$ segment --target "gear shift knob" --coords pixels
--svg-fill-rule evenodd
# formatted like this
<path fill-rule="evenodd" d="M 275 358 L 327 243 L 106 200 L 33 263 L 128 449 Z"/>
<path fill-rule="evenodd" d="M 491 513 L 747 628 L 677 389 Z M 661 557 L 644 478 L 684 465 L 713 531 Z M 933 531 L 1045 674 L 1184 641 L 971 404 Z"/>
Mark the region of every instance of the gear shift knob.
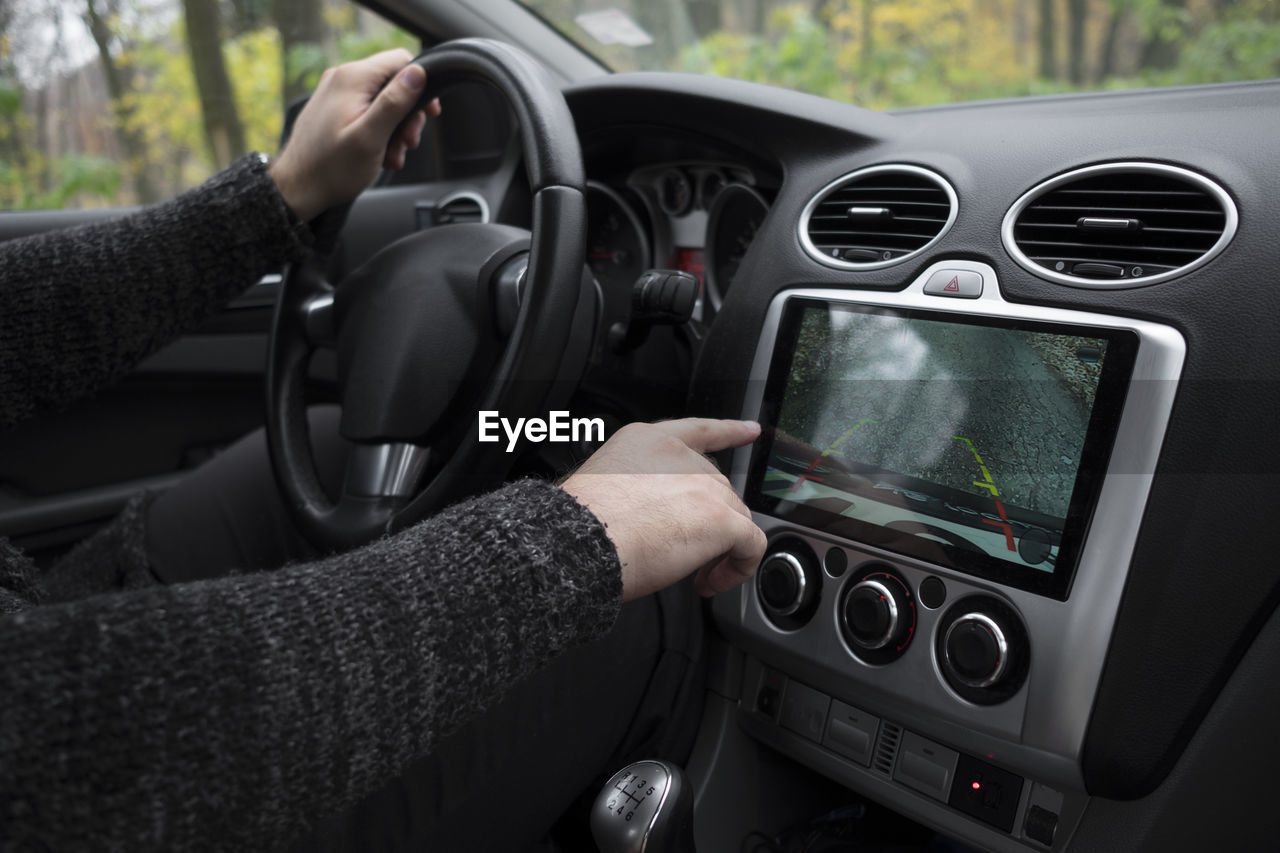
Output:
<path fill-rule="evenodd" d="M 608 780 L 593 804 L 590 820 L 591 832 L 601 853 L 694 853 L 693 828 L 693 794 L 680 769 L 674 765 L 661 760 L 644 760 L 628 765 Z"/>

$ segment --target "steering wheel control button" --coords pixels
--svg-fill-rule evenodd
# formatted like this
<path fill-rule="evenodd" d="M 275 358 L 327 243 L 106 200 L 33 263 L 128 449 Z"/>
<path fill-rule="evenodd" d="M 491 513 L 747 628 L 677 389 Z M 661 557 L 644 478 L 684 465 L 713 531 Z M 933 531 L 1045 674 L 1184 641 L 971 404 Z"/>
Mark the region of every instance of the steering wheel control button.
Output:
<path fill-rule="evenodd" d="M 942 802 L 948 802 L 959 756 L 956 752 L 908 731 L 903 733 L 902 742 L 893 775 L 895 781 Z"/>
<path fill-rule="evenodd" d="M 784 728 L 817 743 L 822 741 L 831 699 L 828 696 L 794 680 L 789 680 L 784 694 L 779 724 Z"/>
<path fill-rule="evenodd" d="M 761 608 L 766 618 L 777 627 L 784 630 L 795 630 L 807 624 L 817 607 L 822 574 L 816 554 L 808 544 L 796 537 L 783 537 L 775 542 L 763 560 L 756 574 L 755 589 Z"/>
<path fill-rule="evenodd" d="M 865 662 L 878 665 L 892 662 L 904 653 L 914 634 L 916 625 L 916 609 L 915 600 L 908 583 L 886 567 L 874 565 L 859 572 L 846 588 L 841 598 L 838 615 L 841 632 L 851 651 Z"/>
<path fill-rule="evenodd" d="M 958 680 L 972 687 L 988 687 L 996 683 L 1003 674 L 1008 664 L 1008 642 L 998 623 L 982 613 L 968 613 L 953 622 L 944 641 L 944 649 L 948 664 Z"/>
<path fill-rule="evenodd" d="M 950 806 L 1007 833 L 1012 832 L 1023 785 L 1023 778 L 967 755 L 959 755 L 948 802 Z"/>
<path fill-rule="evenodd" d="M 977 595 L 961 599 L 945 612 L 938 625 L 936 651 L 939 667 L 948 685 L 963 698 L 977 704 L 990 705 L 1009 699 L 1024 684 L 1029 664 L 1029 643 L 1021 619 L 1011 606 L 991 596 Z"/>
<path fill-rule="evenodd" d="M 983 286 L 983 279 L 980 273 L 969 270 L 941 269 L 934 272 L 924 285 L 924 294 L 955 298 L 974 299 L 981 297 Z"/>
<path fill-rule="evenodd" d="M 827 727 L 823 742 L 825 747 L 863 766 L 869 766 L 880 720 L 875 716 L 837 700 L 832 700 Z"/>

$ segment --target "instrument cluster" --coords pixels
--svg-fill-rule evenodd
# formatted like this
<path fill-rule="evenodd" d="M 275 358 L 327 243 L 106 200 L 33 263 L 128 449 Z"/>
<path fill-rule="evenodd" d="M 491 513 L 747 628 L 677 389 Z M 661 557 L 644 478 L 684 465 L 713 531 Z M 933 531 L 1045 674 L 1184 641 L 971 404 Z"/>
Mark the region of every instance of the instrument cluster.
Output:
<path fill-rule="evenodd" d="M 588 181 L 588 264 L 606 293 L 625 292 L 645 270 L 652 268 L 678 269 L 696 275 L 703 284 L 703 317 L 719 309 L 769 209 L 770 200 L 777 190 L 748 168 L 726 163 L 694 161 L 645 166 L 610 182 Z"/>

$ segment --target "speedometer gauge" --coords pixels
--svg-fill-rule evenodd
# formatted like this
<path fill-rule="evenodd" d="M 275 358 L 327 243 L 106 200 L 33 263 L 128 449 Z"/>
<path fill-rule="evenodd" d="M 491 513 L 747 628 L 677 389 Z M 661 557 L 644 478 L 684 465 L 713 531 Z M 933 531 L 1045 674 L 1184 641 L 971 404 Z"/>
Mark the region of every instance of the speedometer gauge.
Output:
<path fill-rule="evenodd" d="M 649 268 L 651 256 L 649 240 L 638 216 L 627 202 L 616 192 L 604 184 L 592 181 L 587 186 L 586 196 L 588 211 L 587 244 L 587 264 L 605 292 L 630 294 L 630 289 L 642 272 Z"/>
<path fill-rule="evenodd" d="M 719 309 L 739 269 L 741 262 L 768 212 L 768 203 L 755 189 L 735 182 L 719 192 L 709 213 L 706 243 L 707 292 L 713 307 Z"/>

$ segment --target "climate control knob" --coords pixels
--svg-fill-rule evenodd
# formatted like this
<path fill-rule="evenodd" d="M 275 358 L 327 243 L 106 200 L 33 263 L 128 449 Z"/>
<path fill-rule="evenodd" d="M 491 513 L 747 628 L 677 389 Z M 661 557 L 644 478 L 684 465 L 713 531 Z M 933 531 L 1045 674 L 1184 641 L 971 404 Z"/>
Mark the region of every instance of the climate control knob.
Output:
<path fill-rule="evenodd" d="M 856 585 L 850 592 L 845 605 L 845 619 L 848 630 L 854 642 L 862 648 L 870 650 L 882 648 L 891 642 L 897 632 L 900 620 L 899 609 L 893 591 L 881 580 L 864 580 Z"/>
<path fill-rule="evenodd" d="M 1025 682 L 1030 663 L 1030 650 L 1027 633 L 1017 612 L 1006 602 L 993 596 L 975 595 L 958 600 L 939 620 L 935 649 L 940 671 L 949 686 L 964 699 L 983 705 L 997 704 L 1013 696 Z"/>
<path fill-rule="evenodd" d="M 790 616 L 796 613 L 806 601 L 807 583 L 804 567 L 799 558 L 788 551 L 780 551 L 768 555 L 758 570 L 760 596 L 766 608 L 774 614 L 782 616 Z"/>
<path fill-rule="evenodd" d="M 970 612 L 959 617 L 951 624 L 944 638 L 944 664 L 956 680 L 967 686 L 977 688 L 987 688 L 997 684 L 1008 669 L 1010 649 L 1007 637 L 999 623 L 986 614 Z"/>
<path fill-rule="evenodd" d="M 774 542 L 756 573 L 756 594 L 765 617 L 777 627 L 786 630 L 794 630 L 806 624 L 816 610 L 820 595 L 821 574 L 816 555 L 808 544 L 796 537 L 785 537 Z"/>
<path fill-rule="evenodd" d="M 916 614 L 914 597 L 907 583 L 894 573 L 883 567 L 875 567 L 857 574 L 845 591 L 840 604 L 839 615 L 841 631 L 852 652 L 867 663 L 880 664 L 894 660 L 905 651 L 915 631 Z"/>

